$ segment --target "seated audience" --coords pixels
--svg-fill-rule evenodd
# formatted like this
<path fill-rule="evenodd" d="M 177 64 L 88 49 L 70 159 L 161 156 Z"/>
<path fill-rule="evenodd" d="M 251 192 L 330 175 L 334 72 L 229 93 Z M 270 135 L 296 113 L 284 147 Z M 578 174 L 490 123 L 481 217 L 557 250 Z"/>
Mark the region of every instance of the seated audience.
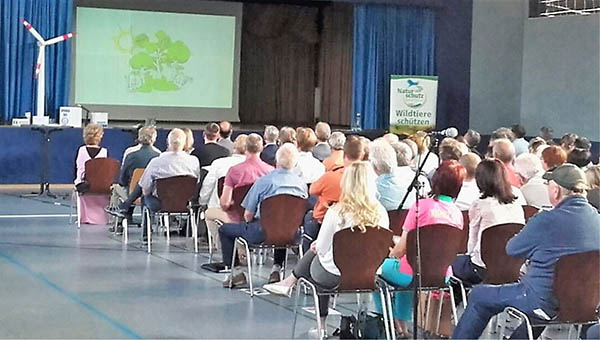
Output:
<path fill-rule="evenodd" d="M 186 136 L 186 140 L 183 151 L 189 154 L 191 154 L 194 150 L 194 139 L 193 132 L 189 127 L 188 129 L 187 127 L 182 129 L 184 132 Z"/>
<path fill-rule="evenodd" d="M 321 230 L 315 241 L 311 243 L 310 249 L 298 263 L 290 276 L 278 283 L 264 285 L 265 289 L 274 294 L 289 296 L 299 277 L 307 279 L 326 289 L 333 289 L 339 284 L 340 272 L 333 259 L 333 238 L 336 231 L 353 227 L 365 232 L 367 228 L 378 226 L 389 229 L 389 219 L 385 209 L 376 199 L 375 177 L 372 168 L 367 162 L 358 161 L 348 165 L 341 179 L 341 190 L 338 203 L 333 204 L 326 212 Z M 321 324 L 325 326 L 329 305 L 329 296 L 319 296 L 319 305 L 321 317 Z M 324 335 L 325 329 L 316 331 Z M 316 333 L 312 331 L 308 333 Z"/>
<path fill-rule="evenodd" d="M 129 154 L 138 150 L 142 147 L 142 144 L 136 139 L 135 144 L 136 142 L 136 145 L 128 147 L 124 152 L 122 158 L 122 163 L 123 163 Z M 139 130 L 143 128 L 145 126 L 141 124 L 138 124 L 136 133 L 139 135 Z M 159 153 L 161 152 L 159 149 L 154 146 L 152 146 L 153 150 Z"/>
<path fill-rule="evenodd" d="M 296 166 L 293 170 L 305 183 L 310 184 L 314 182 L 322 176 L 325 172 L 325 167 L 318 159 L 314 157 L 312 152 L 317 142 L 317 138 L 314 132 L 311 128 L 300 128 L 297 133 L 297 145 L 299 152 Z"/>
<path fill-rule="evenodd" d="M 401 209 L 407 209 L 415 202 L 416 198 L 415 189 L 411 188 L 410 193 L 406 194 L 408 189 L 410 188 L 416 173 L 411 166 L 411 158 L 413 154 L 409 143 L 398 142 L 400 143 L 394 143 L 392 146 L 396 154 L 396 158 L 398 167 L 394 171 L 394 177 L 395 181 L 398 186 L 394 189 L 399 191 L 401 196 L 400 203 L 406 197 Z M 423 173 L 419 177 L 419 182 L 422 186 L 419 190 L 419 197 L 424 197 L 430 190 L 430 186 L 428 178 Z M 400 205 L 399 203 L 395 209 Z"/>
<path fill-rule="evenodd" d="M 591 154 L 588 150 L 581 148 L 573 148 L 568 154 L 567 159 L 567 163 L 574 164 L 581 168 L 585 171 L 591 164 Z"/>
<path fill-rule="evenodd" d="M 216 159 L 224 157 L 230 156 L 230 150 L 218 144 L 217 143 L 219 137 L 220 127 L 215 123 L 210 123 L 206 125 L 203 134 L 204 143 L 193 150 L 192 155 L 198 158 L 200 167 L 208 166 Z"/>
<path fill-rule="evenodd" d="M 541 153 L 543 150 L 542 146 L 543 147 L 547 147 L 545 140 L 540 137 L 533 137 L 529 142 L 529 152 L 538 156 L 539 157 L 541 157 Z"/>
<path fill-rule="evenodd" d="M 386 210 L 397 210 L 403 198 L 407 188 L 400 185 L 403 180 L 396 171 L 397 165 L 397 161 L 396 152 L 388 142 L 383 139 L 378 139 L 370 144 L 369 160 L 378 176 L 376 182 L 379 202 L 383 205 Z M 404 143 L 404 147 L 408 148 Z"/>
<path fill-rule="evenodd" d="M 562 147 L 554 145 L 551 145 L 543 150 L 541 154 L 541 159 L 544 170 L 550 170 L 566 162 L 567 158 L 567 154 Z"/>
<path fill-rule="evenodd" d="M 418 147 L 416 143 L 411 139 L 410 138 L 406 138 L 399 141 L 404 144 L 408 145 L 411 151 L 409 159 L 409 163 L 408 166 L 409 166 L 414 170 L 416 170 L 416 159 L 418 155 Z M 399 150 L 395 147 L 395 143 L 392 145 L 396 151 L 397 154 Z"/>
<path fill-rule="evenodd" d="M 344 158 L 343 150 L 344 144 L 346 140 L 346 136 L 341 132 L 336 131 L 332 133 L 328 140 L 328 142 L 331 148 L 331 155 L 322 161 L 325 167 L 325 171 L 329 171 L 336 167 L 343 166 L 344 162 L 343 158 Z"/>
<path fill-rule="evenodd" d="M 382 137 L 387 143 L 391 144 L 390 145 L 394 143 L 399 142 L 399 136 L 393 133 L 387 133 Z"/>
<path fill-rule="evenodd" d="M 543 126 L 542 128 L 541 126 L 538 136 L 543 139 L 546 143 L 550 145 L 554 145 L 553 138 L 553 129 L 550 127 Z"/>
<path fill-rule="evenodd" d="M 331 149 L 328 143 L 328 139 L 330 138 L 331 133 L 331 129 L 328 123 L 322 122 L 318 122 L 315 127 L 316 138 L 318 139 L 318 142 L 312 151 L 313 156 L 321 162 L 331 155 Z"/>
<path fill-rule="evenodd" d="M 516 124 L 511 127 L 511 131 L 513 132 L 515 136 L 515 141 L 514 139 L 513 143 L 515 150 L 515 155 L 517 158 L 520 154 L 527 153 L 529 148 L 529 142 L 524 138 L 526 134 L 525 128 L 521 125 L 520 124 Z"/>
<path fill-rule="evenodd" d="M 223 222 L 230 221 L 225 211 L 221 210 L 219 201 L 218 188 L 218 180 L 226 176 L 230 168 L 245 161 L 246 157 L 246 153 L 247 135 L 241 134 L 235 139 L 233 153 L 231 156 L 217 159 L 210 165 L 208 172 L 202 184 L 199 196 L 199 205 L 207 205 L 207 209 L 205 212 L 205 221 L 210 233 L 213 237 L 217 250 L 221 250 L 218 234 L 219 225 L 216 220 Z"/>
<path fill-rule="evenodd" d="M 591 151 L 591 143 L 588 138 L 584 137 L 579 137 L 575 140 L 574 145 L 574 147 L 577 148 L 583 149 L 589 151 Z"/>
<path fill-rule="evenodd" d="M 270 125 L 266 125 L 263 135 L 265 145 L 261 153 L 260 158 L 266 163 L 274 167 L 276 164 L 275 156 L 278 149 L 277 141 L 279 137 L 279 131 L 276 126 Z"/>
<path fill-rule="evenodd" d="M 477 149 L 478 144 L 479 145 L 481 138 L 480 134 L 476 131 L 472 129 L 470 129 L 465 133 L 464 138 L 465 144 L 469 147 L 470 151 L 476 154 L 480 157 L 482 157 L 482 156 Z"/>
<path fill-rule="evenodd" d="M 224 223 L 236 223 L 241 222 L 241 216 L 238 216 L 236 212 L 230 209 L 233 205 L 233 190 L 238 187 L 254 184 L 258 178 L 260 178 L 273 170 L 273 167 L 262 161 L 259 157 L 262 150 L 262 138 L 257 134 L 253 133 L 246 137 L 245 154 L 245 160 L 237 164 L 230 167 L 225 176 L 223 188 L 220 198 L 220 207 L 214 207 L 214 209 L 210 209 L 205 212 L 205 219 L 207 226 L 211 232 L 218 228 Z M 238 204 L 241 202 L 234 202 Z"/>
<path fill-rule="evenodd" d="M 435 224 L 446 224 L 459 229 L 463 229 L 463 215 L 453 202 L 460 191 L 466 170 L 456 161 L 449 160 L 442 162 L 432 178 L 432 186 L 431 197 L 420 199 L 418 217 L 416 210 L 416 204 L 411 205 L 404 223 L 400 240 L 390 252 L 390 257 L 384 261 L 381 267 L 381 276 L 387 281 L 396 286 L 407 287 L 413 280 L 413 270 L 409 264 L 406 256 L 407 246 L 407 236 L 409 231 L 416 229 L 415 220 L 418 219 L 418 229 Z M 395 292 L 393 299 L 393 314 L 396 328 L 403 337 L 408 335 L 407 322 L 412 321 L 412 292 Z M 375 293 L 374 297 L 378 312 L 382 310 L 379 295 Z M 451 274 L 449 267 L 447 277 Z"/>
<path fill-rule="evenodd" d="M 234 143 L 232 142 L 231 138 L 233 131 L 232 127 L 230 122 L 226 121 L 223 121 L 219 123 L 219 139 L 217 143 L 222 146 L 228 150 L 229 150 L 230 154 L 233 152 Z"/>
<path fill-rule="evenodd" d="M 586 177 L 588 182 L 589 188 L 587 192 L 587 198 L 590 204 L 596 208 L 600 213 L 600 165 L 595 165 L 588 168 L 586 172 Z"/>
<path fill-rule="evenodd" d="M 563 135 L 560 142 L 560 145 L 567 154 L 569 154 L 575 147 L 575 141 L 579 138 L 578 135 L 572 133 L 568 133 L 564 135 Z"/>
<path fill-rule="evenodd" d="M 448 160 L 452 159 L 458 161 L 462 155 L 462 150 L 460 146 L 461 143 L 455 139 L 451 137 L 445 137 L 441 142 L 439 148 L 439 157 L 441 161 Z"/>
<path fill-rule="evenodd" d="M 423 161 L 424 163 L 422 170 L 425 174 L 431 174 L 438 167 L 439 163 L 439 158 L 435 153 L 431 152 L 427 158 L 426 160 L 425 158 L 428 153 L 430 146 L 430 138 L 426 132 L 422 131 L 418 131 L 410 137 L 413 141 L 417 144 L 418 152 L 415 156 L 415 169 L 418 169 Z"/>
<path fill-rule="evenodd" d="M 291 143 L 295 145 L 297 144 L 296 134 L 296 130 L 290 127 L 286 126 L 282 127 L 279 133 L 279 145 L 282 145 L 286 143 Z"/>
<path fill-rule="evenodd" d="M 344 146 L 344 165 L 336 167 L 327 172 L 310 186 L 310 195 L 319 197 L 318 198 L 313 210 L 308 212 L 305 217 L 304 227 L 303 248 L 305 252 L 308 251 L 311 241 L 316 239 L 323 219 L 329 207 L 334 203 L 338 202 L 340 194 L 340 182 L 346 167 L 356 161 L 362 160 L 365 152 L 364 148 L 364 144 L 358 136 L 347 136 Z"/>
<path fill-rule="evenodd" d="M 494 142 L 499 139 L 507 139 L 512 145 L 512 141 L 515 140 L 515 136 L 511 129 L 506 127 L 500 127 L 492 132 L 488 145 L 487 151 L 486 153 L 486 157 L 494 157 L 493 154 L 493 150 Z"/>
<path fill-rule="evenodd" d="M 597 229 L 600 224 L 600 215 L 585 199 L 586 182 L 585 175 L 582 170 L 571 164 L 564 164 L 544 174 L 543 178 L 549 181 L 548 189 L 550 200 L 555 209 L 548 211 L 542 211 L 529 220 L 523 230 L 509 241 L 506 247 L 507 254 L 519 258 L 526 258 L 529 262 L 527 270 L 518 283 L 499 285 L 478 285 L 472 289 L 466 309 L 453 333 L 452 339 L 478 339 L 492 317 L 510 306 L 517 308 L 532 317 L 550 320 L 557 315 L 557 303 L 553 290 L 553 281 L 555 264 L 561 257 L 572 254 L 600 249 L 600 234 Z M 527 338 L 526 324 L 522 323 L 513 333 L 511 338 L 520 339 Z M 534 328 L 533 338 L 538 338 L 544 328 Z"/>
<path fill-rule="evenodd" d="M 464 178 L 460 193 L 456 199 L 455 203 L 458 208 L 463 211 L 469 210 L 473 202 L 481 196 L 480 192 L 475 179 L 476 169 L 481 161 L 480 157 L 474 153 L 467 153 L 459 158 L 459 163 L 465 168 L 466 172 L 465 178 Z"/>
<path fill-rule="evenodd" d="M 472 285 L 483 281 L 485 274 L 485 264 L 481 258 L 481 236 L 484 230 L 493 226 L 506 223 L 525 223 L 523 208 L 517 202 L 506 176 L 506 170 L 501 161 L 494 159 L 485 159 L 478 164 L 476 171 L 476 182 L 481 194 L 480 198 L 474 201 L 469 210 L 469 234 L 467 246 L 467 254 L 458 256 L 452 266 L 453 271 L 455 276 Z"/>
<path fill-rule="evenodd" d="M 157 133 L 155 127 L 142 127 L 138 133 L 138 138 L 141 148 L 129 154 L 124 161 L 121 170 L 119 181 L 119 185 L 113 186 L 112 195 L 112 206 L 118 206 L 117 211 L 106 211 L 120 218 L 127 218 L 130 223 L 134 209 L 134 203 L 138 198 L 142 196 L 142 190 L 140 186 L 136 185 L 133 190 L 129 192 L 130 183 L 134 170 L 140 168 L 146 168 L 151 159 L 159 156 L 161 153 L 156 151 L 153 145 L 157 137 Z M 121 198 L 121 203 L 118 202 Z"/>
<path fill-rule="evenodd" d="M 513 162 L 515 157 L 515 151 L 514 146 L 510 140 L 503 138 L 494 140 L 492 153 L 494 158 L 499 159 L 504 165 L 506 169 L 506 174 L 511 185 L 518 188 L 521 186 L 521 181 L 519 177 L 516 173 L 513 166 Z"/>
<path fill-rule="evenodd" d="M 241 204 L 245 209 L 244 220 L 240 223 L 225 223 L 219 230 L 219 235 L 222 245 L 223 263 L 231 268 L 234 243 L 236 237 L 242 237 L 252 244 L 260 244 L 266 239 L 260 223 L 260 205 L 263 200 L 276 195 L 286 194 L 304 198 L 308 196 L 306 185 L 292 170 L 298 159 L 298 153 L 295 147 L 289 144 L 284 144 L 278 150 L 276 155 L 277 161 L 277 168 L 256 180 Z M 269 281 L 271 283 L 280 281 L 279 275 L 285 258 L 285 250 L 275 250 L 274 263 Z M 234 277 L 230 277 L 223 282 L 224 287 L 240 286 L 246 283 L 246 278 L 243 272 Z"/>
<path fill-rule="evenodd" d="M 106 148 L 99 146 L 104 134 L 103 128 L 99 125 L 93 124 L 88 124 L 83 130 L 83 139 L 85 144 L 80 147 L 77 151 L 75 162 L 75 172 L 76 174 L 74 182 L 77 192 L 84 193 L 90 188 L 85 181 L 85 163 L 91 159 L 108 157 L 108 152 Z M 90 224 L 107 224 L 108 220 L 106 215 L 104 209 L 109 203 L 109 196 L 105 195 L 89 194 L 80 196 L 80 222 Z"/>
<path fill-rule="evenodd" d="M 155 212 L 159 211 L 161 207 L 161 203 L 156 193 L 156 187 L 155 182 L 159 179 L 177 176 L 192 176 L 199 179 L 200 173 L 200 166 L 197 158 L 182 151 L 186 141 L 186 136 L 183 130 L 176 128 L 170 131 L 167 138 L 168 146 L 167 151 L 163 153 L 159 156 L 150 160 L 139 182 L 143 194 L 142 201 L 142 206 L 147 208 L 151 212 Z M 147 230 L 145 226 L 146 221 L 142 218 L 143 240 L 145 243 L 147 239 Z"/>
<path fill-rule="evenodd" d="M 541 161 L 535 154 L 525 153 L 516 158 L 514 166 L 517 174 L 519 175 L 523 184 L 520 189 L 527 204 L 538 208 L 551 206 L 548 195 L 547 186 L 542 178 L 544 172 Z"/>

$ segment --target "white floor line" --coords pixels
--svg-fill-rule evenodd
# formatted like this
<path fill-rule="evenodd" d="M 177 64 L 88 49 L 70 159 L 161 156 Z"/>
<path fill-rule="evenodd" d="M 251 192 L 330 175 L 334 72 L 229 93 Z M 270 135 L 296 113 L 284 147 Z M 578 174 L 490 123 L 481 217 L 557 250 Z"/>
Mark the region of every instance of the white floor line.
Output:
<path fill-rule="evenodd" d="M 19 215 L 15 214 L 16 215 L 0 215 L 0 219 L 21 218 L 47 218 L 64 217 L 68 217 L 71 215 L 67 214 L 23 214 Z"/>

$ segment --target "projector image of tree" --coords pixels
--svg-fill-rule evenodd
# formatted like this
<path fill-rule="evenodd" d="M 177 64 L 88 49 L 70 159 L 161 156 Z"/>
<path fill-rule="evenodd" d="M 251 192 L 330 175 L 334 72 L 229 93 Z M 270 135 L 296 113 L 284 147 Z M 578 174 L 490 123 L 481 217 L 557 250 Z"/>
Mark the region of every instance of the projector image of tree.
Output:
<path fill-rule="evenodd" d="M 130 72 L 128 76 L 129 90 L 134 92 L 149 93 L 155 91 L 165 92 L 168 91 L 176 91 L 180 89 L 185 85 L 191 82 L 193 78 L 186 74 L 184 65 L 188 62 L 191 56 L 190 50 L 184 42 L 180 41 L 173 41 L 164 31 L 160 30 L 153 35 L 157 39 L 153 41 L 144 33 L 133 36 L 129 31 L 128 34 L 132 37 L 129 64 Z M 118 50 L 124 50 L 119 40 L 122 36 L 115 40 Z"/>

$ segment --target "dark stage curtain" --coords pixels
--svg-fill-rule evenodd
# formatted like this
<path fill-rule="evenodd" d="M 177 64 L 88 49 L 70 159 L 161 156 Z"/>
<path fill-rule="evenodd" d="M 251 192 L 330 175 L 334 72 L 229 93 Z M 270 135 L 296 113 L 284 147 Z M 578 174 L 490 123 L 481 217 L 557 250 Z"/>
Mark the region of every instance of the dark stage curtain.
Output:
<path fill-rule="evenodd" d="M 0 122 L 9 122 L 14 116 L 23 116 L 25 111 L 35 111 L 36 89 L 34 77 L 34 72 L 38 51 L 36 41 L 21 23 L 22 18 L 26 19 L 46 39 L 70 32 L 73 8 L 73 0 L 1 0 L 0 6 Z M 71 40 L 46 47 L 46 111 L 52 118 L 56 118 L 60 106 L 67 104 L 69 91 L 71 60 Z"/>
<path fill-rule="evenodd" d="M 435 75 L 435 11 L 431 9 L 403 7 L 388 5 L 356 4 L 354 12 L 354 43 L 353 108 L 352 115 L 354 120 L 357 113 L 361 113 L 362 127 L 368 129 L 385 128 L 389 127 L 389 117 L 390 75 L 394 74 L 403 75 Z"/>
<path fill-rule="evenodd" d="M 352 57 L 353 35 L 353 4 L 335 3 L 323 9 L 323 27 L 321 39 L 319 73 L 319 85 L 321 89 L 321 119 L 335 125 L 350 125 L 352 101 Z"/>
<path fill-rule="evenodd" d="M 314 7 L 244 3 L 241 60 L 239 114 L 242 123 L 271 123 L 300 125 L 312 123 L 314 111 L 314 94 L 317 44 L 319 40 L 317 29 L 318 8 Z"/>

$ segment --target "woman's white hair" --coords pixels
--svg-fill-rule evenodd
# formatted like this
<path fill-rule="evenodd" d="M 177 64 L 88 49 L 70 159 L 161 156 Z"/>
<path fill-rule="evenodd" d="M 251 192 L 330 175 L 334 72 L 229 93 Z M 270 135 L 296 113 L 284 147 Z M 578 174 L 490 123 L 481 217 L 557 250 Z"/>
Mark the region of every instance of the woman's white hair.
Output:
<path fill-rule="evenodd" d="M 397 164 L 399 166 L 407 166 L 411 165 L 411 163 L 414 157 L 413 150 L 407 143 L 401 142 L 396 142 L 391 145 L 394 150 L 396 154 Z"/>
<path fill-rule="evenodd" d="M 343 150 L 344 145 L 346 140 L 346 136 L 341 132 L 337 131 L 331 134 L 328 140 L 328 142 L 331 148 L 335 150 Z"/>
<path fill-rule="evenodd" d="M 266 126 L 265 127 L 264 134 L 264 138 L 265 142 L 272 143 L 276 142 L 279 136 L 279 132 L 278 128 L 272 125 L 268 125 Z"/>
<path fill-rule="evenodd" d="M 526 179 L 529 180 L 534 177 L 542 175 L 543 171 L 542 163 L 539 157 L 533 154 L 529 153 L 523 153 L 516 158 L 514 163 L 514 167 L 517 173 L 518 173 Z"/>
<path fill-rule="evenodd" d="M 285 143 L 279 147 L 276 153 L 276 164 L 281 168 L 287 169 L 291 169 L 295 167 L 297 163 L 298 155 L 299 154 L 297 148 L 293 144 L 289 143 Z"/>
<path fill-rule="evenodd" d="M 396 157 L 396 153 L 390 144 L 384 140 L 379 140 L 372 142 L 369 146 L 369 160 L 373 165 L 373 166 L 378 173 L 391 173 L 398 165 Z"/>

